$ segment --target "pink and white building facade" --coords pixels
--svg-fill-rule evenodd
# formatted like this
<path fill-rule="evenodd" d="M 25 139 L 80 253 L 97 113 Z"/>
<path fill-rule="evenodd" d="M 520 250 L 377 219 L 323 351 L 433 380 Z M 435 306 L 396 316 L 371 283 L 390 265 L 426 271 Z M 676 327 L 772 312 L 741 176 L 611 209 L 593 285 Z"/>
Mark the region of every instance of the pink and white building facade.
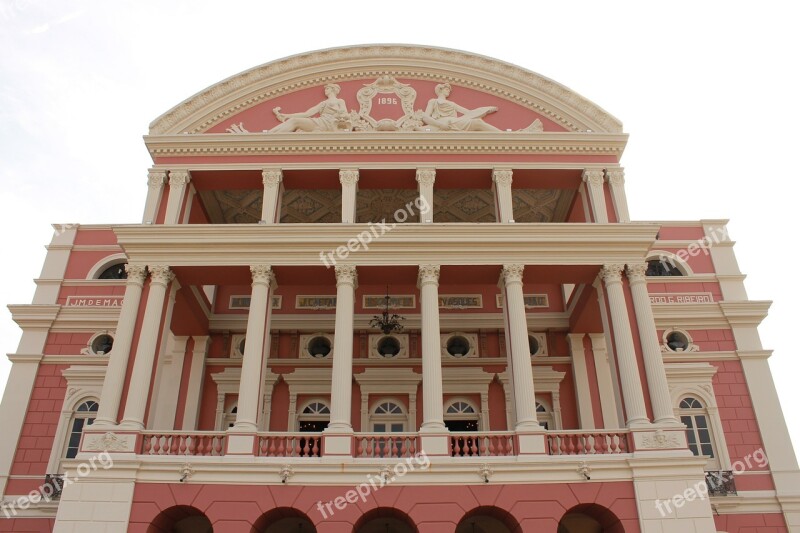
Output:
<path fill-rule="evenodd" d="M 549 79 L 501 61 L 453 50 L 397 45 L 369 45 L 313 52 L 268 63 L 206 88 L 153 121 L 144 141 L 152 157 L 141 224 L 57 226 L 31 305 L 9 306 L 23 333 L 0 409 L 0 531 L 31 532 L 418 533 L 649 533 L 686 532 L 771 533 L 800 531 L 800 474 L 758 331 L 770 302 L 748 300 L 724 220 L 630 221 L 620 160 L 628 138 L 618 120 L 590 101 Z"/>

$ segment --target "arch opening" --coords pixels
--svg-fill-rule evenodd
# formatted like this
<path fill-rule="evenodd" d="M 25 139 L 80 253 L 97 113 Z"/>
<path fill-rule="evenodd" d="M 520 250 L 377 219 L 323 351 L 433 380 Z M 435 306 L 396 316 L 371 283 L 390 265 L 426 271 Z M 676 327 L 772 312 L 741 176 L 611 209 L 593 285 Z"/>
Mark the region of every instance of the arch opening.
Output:
<path fill-rule="evenodd" d="M 494 506 L 483 506 L 474 509 L 465 514 L 458 524 L 455 533 L 522 533 L 521 527 L 517 521 L 509 512 Z"/>
<path fill-rule="evenodd" d="M 279 507 L 271 510 L 261 515 L 253 525 L 250 533 L 316 533 L 317 529 L 306 514 L 296 509 L 287 507 Z"/>
<path fill-rule="evenodd" d="M 568 510 L 560 520 L 557 533 L 624 533 L 624 529 L 618 517 L 608 509 L 602 506 L 595 504 L 581 504 Z"/>
<path fill-rule="evenodd" d="M 377 508 L 366 513 L 358 520 L 353 529 L 353 533 L 418 533 L 417 527 L 408 515 L 401 511 L 393 508 Z"/>
<path fill-rule="evenodd" d="M 211 522 L 205 514 L 196 508 L 190 506 L 178 505 L 166 509 L 157 515 L 148 528 L 146 533 L 213 533 L 213 528 Z"/>

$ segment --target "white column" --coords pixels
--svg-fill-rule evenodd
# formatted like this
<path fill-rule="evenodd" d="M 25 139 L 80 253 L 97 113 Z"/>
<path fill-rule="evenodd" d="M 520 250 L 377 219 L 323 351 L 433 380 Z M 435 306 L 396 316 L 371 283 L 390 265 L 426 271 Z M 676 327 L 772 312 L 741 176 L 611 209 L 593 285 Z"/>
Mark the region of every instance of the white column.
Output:
<path fill-rule="evenodd" d="M 191 359 L 183 420 L 181 430 L 186 431 L 193 431 L 197 429 L 197 425 L 204 378 L 205 360 L 208 347 L 210 343 L 210 337 L 206 336 L 197 336 L 193 338 L 194 344 L 192 352 Z"/>
<path fill-rule="evenodd" d="M 616 168 L 610 168 L 605 171 L 606 178 L 609 184 L 612 198 L 615 208 L 618 222 L 622 223 L 626 222 L 630 222 L 630 218 L 627 201 L 624 189 L 624 170 L 620 167 Z"/>
<path fill-rule="evenodd" d="M 503 265 L 502 280 L 505 313 L 510 337 L 507 341 L 510 348 L 516 419 L 516 431 L 542 430 L 535 411 L 535 394 L 529 342 L 528 337 L 528 328 L 524 301 L 522 279 L 525 265 L 517 264 Z"/>
<path fill-rule="evenodd" d="M 170 186 L 164 224 L 179 224 L 181 217 L 181 209 L 184 204 L 184 200 L 186 196 L 186 189 L 191 179 L 189 171 L 184 170 L 178 171 L 170 171 L 169 176 L 169 184 Z"/>
<path fill-rule="evenodd" d="M 585 169 L 583 172 L 583 180 L 586 184 L 588 189 L 590 202 L 593 214 L 593 221 L 599 223 L 608 223 L 607 209 L 604 192 L 604 172 L 600 169 Z"/>
<path fill-rule="evenodd" d="M 356 223 L 356 209 L 357 205 L 356 200 L 357 190 L 357 186 L 359 178 L 359 173 L 358 169 L 348 169 L 344 170 L 340 170 L 339 174 L 340 182 L 342 186 L 342 223 Z"/>
<path fill-rule="evenodd" d="M 162 197 L 167 175 L 166 171 L 152 169 L 148 174 L 148 192 L 142 222 L 145 224 L 151 224 L 155 223 L 159 205 Z"/>
<path fill-rule="evenodd" d="M 280 212 L 280 203 L 282 188 L 282 170 L 278 168 L 276 169 L 262 169 L 262 181 L 264 188 L 262 206 L 262 214 L 260 223 L 265 224 L 271 224 L 279 222 Z"/>
<path fill-rule="evenodd" d="M 629 316 L 622 286 L 621 275 L 623 268 L 623 264 L 606 264 L 601 271 L 601 275 L 605 283 L 611 317 L 617 360 L 628 427 L 650 425 L 647 416 L 639 370 L 630 325 Z"/>
<path fill-rule="evenodd" d="M 259 395 L 261 388 L 265 339 L 270 334 L 267 330 L 268 316 L 270 309 L 270 293 L 275 278 L 270 266 L 266 265 L 255 265 L 250 267 L 252 278 L 251 300 L 249 310 L 246 333 L 245 350 L 243 356 L 237 408 L 237 416 L 233 431 L 256 431 L 259 403 Z"/>
<path fill-rule="evenodd" d="M 679 425 L 672 406 L 668 383 L 660 346 L 657 335 L 655 322 L 645 279 L 647 267 L 645 263 L 628 265 L 627 271 L 642 349 L 647 380 L 653 412 L 654 422 L 658 424 Z"/>
<path fill-rule="evenodd" d="M 438 292 L 440 267 L 436 265 L 420 265 L 419 270 L 418 285 L 420 290 L 422 351 L 423 391 L 423 420 L 420 432 L 441 432 L 446 430 L 443 420 L 443 392 L 441 358 L 441 344 L 439 313 L 439 299 Z"/>
<path fill-rule="evenodd" d="M 594 333 L 589 335 L 591 342 L 601 406 L 603 421 L 603 427 L 606 429 L 618 429 L 620 425 L 617 408 L 616 395 L 613 384 L 611 365 L 609 357 L 605 333 Z"/>
<path fill-rule="evenodd" d="M 585 349 L 583 344 L 585 333 L 580 333 L 576 334 L 567 334 L 567 340 L 570 348 L 577 403 L 579 424 L 579 429 L 595 429 L 593 411 Z"/>
<path fill-rule="evenodd" d="M 156 350 L 159 344 L 159 335 L 167 288 L 174 278 L 174 274 L 167 265 L 149 266 L 151 281 L 144 316 L 139 335 L 139 339 L 130 381 L 129 388 L 122 425 L 134 429 L 144 429 L 144 421 L 145 411 L 152 383 L 153 364 L 156 356 Z"/>
<path fill-rule="evenodd" d="M 419 211 L 420 223 L 429 223 L 433 222 L 433 190 L 436 171 L 432 168 L 421 168 L 416 170 L 416 180 L 419 185 L 419 194 L 423 208 Z M 423 212 L 424 206 L 427 206 L 427 211 Z"/>
<path fill-rule="evenodd" d="M 514 221 L 513 214 L 513 209 L 511 188 L 512 182 L 512 169 L 494 169 L 492 173 L 492 179 L 494 184 L 495 198 L 498 222 L 507 223 Z"/>
<path fill-rule="evenodd" d="M 331 391 L 331 418 L 328 428 L 333 431 L 342 432 L 352 432 L 351 412 L 352 384 L 353 335 L 355 292 L 357 285 L 357 271 L 355 265 L 336 265 L 335 270 L 337 281 L 337 299 L 335 319 L 335 329 Z"/>
<path fill-rule="evenodd" d="M 113 354 L 110 355 L 100 398 L 97 417 L 94 423 L 95 427 L 117 424 L 119 410 L 122 392 L 124 386 L 132 342 L 137 318 L 139 311 L 143 284 L 147 274 L 145 265 L 126 264 L 127 277 L 125 292 L 114 337 Z"/>

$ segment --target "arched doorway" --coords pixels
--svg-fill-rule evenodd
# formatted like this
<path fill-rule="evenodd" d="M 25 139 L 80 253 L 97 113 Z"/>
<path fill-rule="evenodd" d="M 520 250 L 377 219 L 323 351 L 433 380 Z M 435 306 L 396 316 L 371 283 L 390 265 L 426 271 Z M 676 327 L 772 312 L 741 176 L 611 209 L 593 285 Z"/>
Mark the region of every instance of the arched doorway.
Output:
<path fill-rule="evenodd" d="M 317 530 L 307 515 L 300 511 L 293 508 L 283 507 L 270 510 L 262 515 L 254 524 L 250 533 L 316 533 Z"/>
<path fill-rule="evenodd" d="M 615 514 L 605 507 L 595 504 L 582 504 L 572 508 L 565 513 L 559 523 L 558 529 L 558 533 L 624 533 L 624 529 L 620 521 Z"/>
<path fill-rule="evenodd" d="M 456 533 L 521 533 L 522 530 L 515 518 L 508 512 L 502 509 L 491 506 L 484 506 L 476 508 L 465 514 L 459 523 L 456 529 Z"/>
<path fill-rule="evenodd" d="M 418 533 L 417 528 L 408 515 L 396 509 L 390 508 L 377 508 L 363 515 L 354 526 L 353 533 Z"/>
<path fill-rule="evenodd" d="M 147 533 L 213 533 L 213 528 L 211 522 L 202 511 L 190 506 L 174 506 L 164 510 L 153 520 L 147 530 Z"/>

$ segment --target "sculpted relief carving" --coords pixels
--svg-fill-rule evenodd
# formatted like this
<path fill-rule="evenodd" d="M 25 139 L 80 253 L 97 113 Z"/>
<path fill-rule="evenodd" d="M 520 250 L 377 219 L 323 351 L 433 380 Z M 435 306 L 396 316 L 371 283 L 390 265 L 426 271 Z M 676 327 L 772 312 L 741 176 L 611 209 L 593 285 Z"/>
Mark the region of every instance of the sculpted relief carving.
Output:
<path fill-rule="evenodd" d="M 323 86 L 326 99 L 305 111 L 284 114 L 279 106 L 272 110 L 281 124 L 263 132 L 269 133 L 371 131 L 426 131 L 465 132 L 478 131 L 501 132 L 502 130 L 485 121 L 485 117 L 499 110 L 495 105 L 468 109 L 449 99 L 453 89 L 449 83 L 438 84 L 434 90 L 436 97 L 429 100 L 425 110 L 414 110 L 417 93 L 411 85 L 401 83 L 391 76 L 385 75 L 360 89 L 356 96 L 359 103 L 359 111 L 348 111 L 345 101 L 338 97 L 342 87 L 333 83 Z M 401 104 L 402 115 L 398 118 L 374 118 L 371 114 L 375 97 Z M 225 130 L 233 134 L 250 133 L 240 121 L 232 125 Z M 533 123 L 519 132 L 543 132 L 543 123 L 537 118 Z"/>

